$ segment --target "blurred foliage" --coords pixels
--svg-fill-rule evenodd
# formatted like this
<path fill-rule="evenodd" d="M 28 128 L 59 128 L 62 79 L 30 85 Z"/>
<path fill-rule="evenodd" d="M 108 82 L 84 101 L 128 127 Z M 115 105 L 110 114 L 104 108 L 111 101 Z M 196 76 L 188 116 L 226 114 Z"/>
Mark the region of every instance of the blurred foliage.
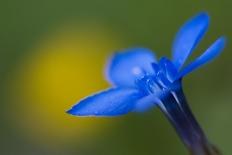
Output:
<path fill-rule="evenodd" d="M 166 55 L 170 56 L 171 42 L 180 25 L 187 19 L 202 10 L 210 13 L 212 21 L 209 32 L 192 57 L 196 56 L 205 49 L 220 35 L 226 35 L 228 39 L 228 45 L 224 52 L 217 60 L 187 77 L 184 81 L 184 87 L 187 97 L 194 112 L 210 138 L 227 155 L 232 154 L 231 143 L 232 118 L 231 91 L 232 84 L 231 82 L 232 74 L 230 61 L 232 54 L 228 52 L 232 49 L 230 41 L 232 21 L 230 21 L 232 1 L 228 0 L 215 1 L 153 0 L 136 1 L 128 0 L 107 1 L 103 0 L 92 1 L 88 0 L 83 1 L 79 0 L 46 0 L 34 1 L 24 0 L 20 1 L 14 0 L 0 1 L 0 15 L 1 19 L 0 30 L 0 102 L 1 106 L 0 115 L 0 154 L 53 155 L 86 155 L 90 154 L 98 155 L 107 154 L 114 155 L 123 154 L 127 155 L 154 154 L 161 155 L 174 154 L 183 155 L 187 153 L 175 132 L 159 110 L 155 109 L 143 114 L 131 114 L 116 118 L 77 118 L 65 114 L 65 110 L 82 98 L 91 93 L 107 88 L 108 84 L 104 81 L 103 70 L 108 56 L 114 51 L 129 47 L 141 46 L 153 49 L 158 56 Z"/>

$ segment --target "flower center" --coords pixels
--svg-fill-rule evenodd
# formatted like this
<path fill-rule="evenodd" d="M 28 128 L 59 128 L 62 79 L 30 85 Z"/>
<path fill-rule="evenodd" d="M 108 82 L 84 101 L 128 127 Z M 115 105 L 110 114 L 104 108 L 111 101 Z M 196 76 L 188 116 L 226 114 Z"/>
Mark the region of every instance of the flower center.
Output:
<path fill-rule="evenodd" d="M 181 85 L 181 80 L 175 80 L 176 74 L 177 76 L 177 71 L 171 61 L 166 58 L 161 58 L 159 62 L 160 63 L 153 63 L 151 64 L 153 68 L 154 72 L 153 74 L 147 74 L 140 79 L 136 81 L 137 86 L 145 93 L 149 95 L 149 94 L 153 94 L 157 95 L 158 98 L 162 98 L 169 94 L 173 91 L 180 89 Z"/>

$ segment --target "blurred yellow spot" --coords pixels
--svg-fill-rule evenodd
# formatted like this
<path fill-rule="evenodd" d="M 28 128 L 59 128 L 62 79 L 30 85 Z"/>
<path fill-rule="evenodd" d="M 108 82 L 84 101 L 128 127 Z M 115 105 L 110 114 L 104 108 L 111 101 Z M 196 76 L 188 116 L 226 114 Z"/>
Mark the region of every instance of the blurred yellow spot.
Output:
<path fill-rule="evenodd" d="M 94 136 L 102 130 L 100 125 L 111 119 L 95 118 L 79 118 L 71 116 L 65 113 L 65 111 L 82 98 L 92 93 L 108 87 L 108 85 L 104 80 L 103 69 L 107 56 L 116 49 L 118 48 L 115 36 L 105 30 L 93 26 L 88 28 L 78 27 L 76 28 L 71 26 L 46 39 L 25 58 L 13 77 L 12 90 L 12 97 L 15 103 L 15 107 L 13 114 L 16 121 L 25 135 L 41 143 L 63 144 L 68 141 L 78 138 L 80 142 Z"/>

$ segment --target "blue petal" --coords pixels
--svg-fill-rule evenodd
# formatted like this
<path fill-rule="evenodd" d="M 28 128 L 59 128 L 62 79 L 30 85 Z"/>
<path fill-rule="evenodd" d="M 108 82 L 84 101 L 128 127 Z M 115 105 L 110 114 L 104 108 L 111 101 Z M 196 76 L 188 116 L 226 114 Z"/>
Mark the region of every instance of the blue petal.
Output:
<path fill-rule="evenodd" d="M 223 37 L 221 37 L 213 43 L 204 53 L 191 63 L 184 68 L 180 73 L 178 78 L 182 77 L 196 69 L 205 64 L 219 55 L 223 50 L 225 46 L 226 39 Z"/>
<path fill-rule="evenodd" d="M 173 46 L 172 53 L 173 61 L 175 65 L 179 70 L 182 65 L 183 65 L 185 61 L 195 48 L 199 42 L 203 37 L 208 28 L 209 22 L 209 16 L 206 14 L 208 13 L 201 13 L 199 14 L 188 21 L 183 25 L 177 34 L 174 41 Z"/>
<path fill-rule="evenodd" d="M 114 54 L 107 67 L 106 72 L 107 79 L 113 84 L 119 86 L 134 86 L 135 82 L 137 79 L 142 77 L 146 74 L 150 74 L 153 73 L 153 68 L 152 70 L 151 64 L 152 62 L 156 62 L 156 59 L 154 54 L 151 50 L 144 48 L 131 48 L 133 49 L 128 49 L 122 52 Z"/>
<path fill-rule="evenodd" d="M 125 114 L 131 111 L 133 108 L 137 100 L 144 96 L 138 91 L 138 90 L 130 88 L 113 88 L 108 90 L 107 90 L 94 95 L 86 98 L 74 106 L 73 106 L 71 110 L 67 111 L 70 114 L 78 116 L 115 116 Z"/>
<path fill-rule="evenodd" d="M 149 95 L 145 97 L 144 97 L 137 101 L 133 109 L 133 111 L 138 112 L 145 112 L 152 108 L 156 107 L 156 106 L 159 101 L 160 100 L 156 97 L 158 96 L 156 96 L 152 94 L 153 95 Z"/>
<path fill-rule="evenodd" d="M 168 80 L 172 82 L 176 79 L 175 78 L 178 74 L 178 73 L 177 69 L 176 69 L 174 64 L 168 59 L 165 57 L 163 57 L 161 58 L 159 63 L 161 68 L 164 72 L 165 73 Z"/>

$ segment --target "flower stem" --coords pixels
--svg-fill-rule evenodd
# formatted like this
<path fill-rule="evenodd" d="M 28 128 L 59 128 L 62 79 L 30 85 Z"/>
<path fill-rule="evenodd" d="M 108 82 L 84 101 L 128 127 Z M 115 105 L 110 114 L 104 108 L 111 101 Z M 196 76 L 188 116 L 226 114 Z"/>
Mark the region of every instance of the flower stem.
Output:
<path fill-rule="evenodd" d="M 161 103 L 159 105 L 160 108 L 174 127 L 181 139 L 188 149 L 191 155 L 220 155 L 220 154 L 214 146 L 210 144 L 208 140 L 200 126 L 193 115 L 191 110 L 188 105 L 182 89 L 180 86 L 177 90 L 171 91 L 167 93 L 163 99 L 161 99 Z"/>

